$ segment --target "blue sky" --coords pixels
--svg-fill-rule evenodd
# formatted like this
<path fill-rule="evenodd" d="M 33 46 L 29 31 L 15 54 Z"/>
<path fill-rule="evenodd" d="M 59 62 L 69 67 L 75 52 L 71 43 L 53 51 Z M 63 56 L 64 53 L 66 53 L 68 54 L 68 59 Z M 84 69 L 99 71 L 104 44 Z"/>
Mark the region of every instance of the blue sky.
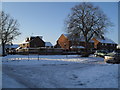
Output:
<path fill-rule="evenodd" d="M 64 22 L 67 17 L 67 15 L 72 11 L 69 9 L 82 2 L 5 2 L 3 3 L 2 4 L 2 8 L 5 12 L 9 14 L 16 19 L 17 19 L 20 25 L 20 31 L 22 34 L 15 39 L 17 40 L 14 40 L 14 43 L 19 43 L 23 42 L 23 40 L 27 37 L 31 36 L 32 35 L 36 35 L 43 36 L 43 40 L 46 41 L 50 42 L 54 45 L 62 33 L 65 33 L 64 26 Z M 114 24 L 114 27 L 108 29 L 108 31 L 110 32 L 106 33 L 106 37 L 107 37 L 113 40 L 117 43 L 118 43 L 118 9 L 117 2 L 95 2 L 97 3 L 92 2 L 95 6 L 98 5 Z"/>

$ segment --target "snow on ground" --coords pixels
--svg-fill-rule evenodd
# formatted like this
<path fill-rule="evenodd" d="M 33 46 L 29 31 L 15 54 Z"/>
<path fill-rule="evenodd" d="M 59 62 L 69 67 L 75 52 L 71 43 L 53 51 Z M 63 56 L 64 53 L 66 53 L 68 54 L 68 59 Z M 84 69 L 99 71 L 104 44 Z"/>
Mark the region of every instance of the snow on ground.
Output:
<path fill-rule="evenodd" d="M 118 65 L 116 64 L 109 64 L 105 63 L 103 58 L 91 56 L 86 58 L 75 55 L 38 55 L 40 56 L 36 55 L 10 55 L 8 56 L 3 58 L 2 62 L 3 70 L 3 79 L 2 77 L 3 83 L 3 88 L 118 88 Z"/>
<path fill-rule="evenodd" d="M 7 84 L 7 87 L 3 87 L 4 88 L 18 88 L 22 87 L 23 88 L 27 88 L 27 87 L 19 83 L 14 79 L 10 77 L 6 74 L 2 73 L 4 74 L 2 74 L 4 78 L 5 76 L 3 83 Z M 2 85 L 4 86 L 4 84 Z M 6 86 L 6 85 L 5 84 L 5 86 Z"/>
<path fill-rule="evenodd" d="M 2 57 L 0 57 L 0 90 L 2 87 Z"/>
<path fill-rule="evenodd" d="M 65 64 L 70 63 L 68 64 L 73 63 L 77 63 L 81 62 L 83 63 L 88 62 L 86 63 L 90 62 L 88 63 L 94 62 L 98 63 L 98 61 L 102 63 L 105 63 L 103 62 L 104 60 L 105 59 L 98 57 L 97 58 L 92 56 L 87 58 L 78 56 L 79 55 L 66 55 L 68 56 L 64 55 L 38 55 L 40 56 L 36 55 L 28 55 L 30 56 L 26 55 L 13 55 L 15 56 L 10 55 L 6 57 L 4 57 L 2 62 L 4 62 L 4 64 L 10 64 L 19 65 L 17 64 L 22 65 L 26 65 L 41 64 Z"/>

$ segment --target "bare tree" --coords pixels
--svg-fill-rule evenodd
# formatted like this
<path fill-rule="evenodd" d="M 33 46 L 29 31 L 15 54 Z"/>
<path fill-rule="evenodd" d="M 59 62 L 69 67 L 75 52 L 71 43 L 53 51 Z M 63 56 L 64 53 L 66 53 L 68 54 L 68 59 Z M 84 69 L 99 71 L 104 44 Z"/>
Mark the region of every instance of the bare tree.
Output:
<path fill-rule="evenodd" d="M 67 19 L 65 23 L 66 27 L 67 34 L 68 32 L 70 35 L 70 37 L 76 38 L 76 34 L 77 36 L 77 38 L 84 37 L 86 50 L 88 49 L 88 44 L 90 40 L 94 37 L 98 37 L 104 39 L 104 34 L 106 31 L 106 29 L 107 27 L 112 25 L 112 24 L 109 20 L 108 18 L 99 7 L 92 5 L 94 4 L 88 3 L 82 3 L 78 5 L 77 5 L 71 9 L 71 13 L 69 14 Z M 78 39 L 73 39 L 76 40 Z"/>
<path fill-rule="evenodd" d="M 19 31 L 19 27 L 18 29 L 19 25 L 18 22 L 16 21 L 18 20 L 16 20 L 8 15 L 9 14 L 5 14 L 3 11 L 0 11 L 0 39 L 2 44 L 3 50 L 2 49 L 3 53 L 3 57 L 5 54 L 5 45 L 11 43 L 13 39 L 14 41 L 15 37 L 21 34 Z"/>

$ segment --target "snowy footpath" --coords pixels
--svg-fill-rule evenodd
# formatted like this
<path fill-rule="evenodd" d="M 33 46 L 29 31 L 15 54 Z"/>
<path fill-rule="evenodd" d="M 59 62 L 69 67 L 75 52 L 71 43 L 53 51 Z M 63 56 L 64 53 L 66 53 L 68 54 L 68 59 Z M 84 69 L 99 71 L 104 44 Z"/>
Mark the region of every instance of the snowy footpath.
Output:
<path fill-rule="evenodd" d="M 105 63 L 103 58 L 91 56 L 87 58 L 82 57 L 75 55 L 67 55 L 69 56 L 63 55 L 38 55 L 40 56 L 34 55 L 9 55 L 9 56 L 2 58 L 2 87 L 5 88 L 118 88 L 118 65 L 116 64 L 109 64 Z"/>

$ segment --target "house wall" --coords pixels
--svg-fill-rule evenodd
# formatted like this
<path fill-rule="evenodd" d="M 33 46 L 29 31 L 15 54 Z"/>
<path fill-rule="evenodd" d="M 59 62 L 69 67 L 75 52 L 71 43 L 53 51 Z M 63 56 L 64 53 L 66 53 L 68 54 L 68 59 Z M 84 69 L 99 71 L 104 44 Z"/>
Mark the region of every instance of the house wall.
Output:
<path fill-rule="evenodd" d="M 111 50 L 115 50 L 117 45 L 117 44 L 104 43 L 99 43 L 98 42 L 97 49 L 104 49 Z"/>
<path fill-rule="evenodd" d="M 41 47 L 45 47 L 45 42 L 41 39 L 38 37 L 34 38 L 34 39 L 30 41 L 30 47 L 33 48 Z"/>
<path fill-rule="evenodd" d="M 93 38 L 92 40 L 94 40 L 94 48 L 99 49 L 104 49 L 111 50 L 115 50 L 117 45 L 118 44 L 106 43 L 102 43 L 97 40 L 98 39 Z"/>
<path fill-rule="evenodd" d="M 69 49 L 71 45 L 71 43 L 67 37 L 66 37 L 62 34 L 58 40 L 57 39 L 57 43 L 61 48 L 68 49 Z"/>
<path fill-rule="evenodd" d="M 20 44 L 20 47 L 25 48 L 34 48 L 41 47 L 45 47 L 45 42 L 39 37 L 33 37 L 35 38 L 30 38 L 30 40 L 26 43 Z"/>
<path fill-rule="evenodd" d="M 21 46 L 19 47 L 26 48 L 30 47 L 30 43 L 24 43 L 19 45 Z"/>

